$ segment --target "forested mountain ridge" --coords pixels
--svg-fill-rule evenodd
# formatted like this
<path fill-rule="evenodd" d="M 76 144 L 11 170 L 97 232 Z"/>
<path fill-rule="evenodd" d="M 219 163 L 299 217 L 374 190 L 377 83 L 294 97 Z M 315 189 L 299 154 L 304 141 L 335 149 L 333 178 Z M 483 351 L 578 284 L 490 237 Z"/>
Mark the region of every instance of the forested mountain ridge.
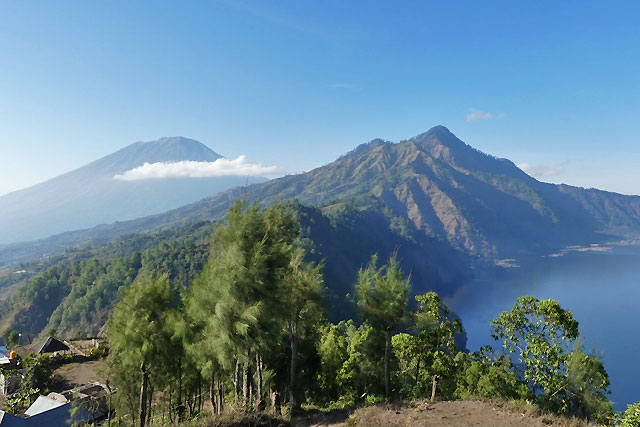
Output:
<path fill-rule="evenodd" d="M 175 178 L 162 178 L 127 181 L 115 179 L 116 175 L 122 174 L 146 163 L 152 164 L 162 162 L 172 163 L 182 161 L 213 162 L 223 157 L 197 141 L 182 137 L 169 137 L 147 142 L 137 142 L 109 155 L 69 172 L 28 188 L 0 196 L 0 244 L 25 241 L 51 236 L 62 232 L 132 219 L 161 212 L 184 205 L 238 185 L 244 185 L 247 177 Z M 251 182 L 264 182 L 263 178 L 251 178 Z"/>
<path fill-rule="evenodd" d="M 0 303 L 0 332 L 11 328 L 33 337 L 52 328 L 66 336 L 94 336 L 100 332 L 112 308 L 118 301 L 123 290 L 144 272 L 167 273 L 174 284 L 185 288 L 201 270 L 203 260 L 209 253 L 209 236 L 216 225 L 201 221 L 177 229 L 148 234 L 136 234 L 120 237 L 116 241 L 101 246 L 69 251 L 63 256 L 53 258 L 43 265 L 31 264 L 24 266 L 27 277 L 15 285 L 0 276 L 0 287 L 8 286 L 21 287 Z M 344 296 L 350 292 L 358 271 L 375 252 L 386 258 L 396 252 L 407 271 L 411 271 L 416 293 L 435 289 L 445 294 L 472 277 L 469 258 L 445 243 L 417 232 L 412 225 L 395 216 L 375 198 L 332 203 L 319 207 L 304 206 L 295 201 L 287 204 L 296 214 L 300 222 L 302 233 L 301 238 L 310 243 L 309 258 L 325 265 L 324 274 L 329 290 L 327 297 L 330 318 L 339 320 L 354 315 Z"/>
<path fill-rule="evenodd" d="M 427 132 L 405 141 L 394 143 L 378 139 L 362 145 L 331 163 L 303 174 L 291 175 L 243 188 L 236 188 L 162 214 L 57 236 L 32 244 L 11 246 L 0 250 L 0 264 L 32 259 L 39 254 L 54 253 L 67 246 L 107 241 L 125 233 L 159 230 L 183 225 L 190 222 L 222 218 L 231 203 L 239 197 L 262 201 L 298 199 L 303 204 L 317 204 L 349 198 L 375 198 L 399 218 L 404 218 L 423 234 L 446 242 L 457 250 L 488 260 L 549 253 L 566 246 L 640 237 L 640 197 L 622 195 L 598 190 L 543 183 L 527 175 L 509 160 L 492 157 L 470 147 L 442 126 L 437 126 Z"/>

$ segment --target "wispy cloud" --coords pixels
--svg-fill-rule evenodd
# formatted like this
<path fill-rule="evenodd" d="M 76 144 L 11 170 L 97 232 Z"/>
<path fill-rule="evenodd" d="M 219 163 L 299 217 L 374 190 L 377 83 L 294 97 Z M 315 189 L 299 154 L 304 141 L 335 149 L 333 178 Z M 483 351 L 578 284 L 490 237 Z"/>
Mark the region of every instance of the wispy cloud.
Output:
<path fill-rule="evenodd" d="M 565 172 L 566 168 L 565 167 L 569 162 L 565 162 L 558 165 L 533 165 L 526 163 L 517 164 L 517 166 L 527 174 L 537 178 L 550 178 L 561 174 Z"/>
<path fill-rule="evenodd" d="M 176 178 L 199 178 L 229 176 L 251 176 L 273 178 L 284 175 L 285 171 L 281 167 L 275 166 L 266 166 L 259 163 L 252 163 L 247 161 L 244 154 L 233 160 L 221 158 L 213 162 L 204 162 L 190 161 L 170 162 L 144 163 L 143 165 L 114 176 L 115 180 L 131 181 L 149 179 Z"/>
<path fill-rule="evenodd" d="M 505 117 L 505 113 L 499 113 L 495 116 L 491 113 L 482 111 L 475 108 L 470 108 L 468 113 L 466 116 L 466 121 L 469 122 L 477 120 L 491 120 L 495 119 L 497 120 L 501 119 Z"/>

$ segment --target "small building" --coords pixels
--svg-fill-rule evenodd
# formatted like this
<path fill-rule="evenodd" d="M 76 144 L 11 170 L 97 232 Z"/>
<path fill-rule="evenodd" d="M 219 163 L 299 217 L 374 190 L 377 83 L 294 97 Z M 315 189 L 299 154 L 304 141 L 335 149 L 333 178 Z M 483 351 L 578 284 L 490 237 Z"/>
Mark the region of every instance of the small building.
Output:
<path fill-rule="evenodd" d="M 0 410 L 0 427 L 26 427 L 28 426 L 27 422 L 23 419 L 10 414 L 4 411 Z"/>
<path fill-rule="evenodd" d="M 49 353 L 53 353 L 63 351 L 68 351 L 69 347 L 65 344 L 59 340 L 53 337 L 49 336 L 46 340 L 39 344 L 34 347 L 34 352 L 39 355 Z"/>

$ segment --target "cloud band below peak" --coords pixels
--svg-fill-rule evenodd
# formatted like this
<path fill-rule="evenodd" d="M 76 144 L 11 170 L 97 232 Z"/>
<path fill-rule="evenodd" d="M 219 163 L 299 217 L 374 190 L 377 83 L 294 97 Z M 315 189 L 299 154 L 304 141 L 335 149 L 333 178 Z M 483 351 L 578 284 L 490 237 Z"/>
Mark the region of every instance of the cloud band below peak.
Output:
<path fill-rule="evenodd" d="M 130 181 L 149 179 L 178 178 L 202 178 L 228 176 L 247 176 L 273 178 L 284 175 L 284 171 L 279 166 L 265 166 L 259 163 L 246 162 L 246 155 L 242 155 L 233 160 L 221 158 L 211 162 L 188 161 L 170 162 L 145 163 L 141 166 L 137 167 L 116 175 L 113 178 L 117 180 Z"/>

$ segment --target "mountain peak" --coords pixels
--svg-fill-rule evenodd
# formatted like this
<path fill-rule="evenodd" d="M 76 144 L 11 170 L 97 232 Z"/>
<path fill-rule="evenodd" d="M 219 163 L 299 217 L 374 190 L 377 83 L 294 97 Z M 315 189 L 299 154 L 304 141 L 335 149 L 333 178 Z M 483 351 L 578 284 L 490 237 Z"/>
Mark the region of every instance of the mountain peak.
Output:
<path fill-rule="evenodd" d="M 438 125 L 433 127 L 426 132 L 421 135 L 431 135 L 448 138 L 453 137 L 455 138 L 455 135 L 446 127 L 442 125 Z"/>
<path fill-rule="evenodd" d="M 356 157 L 363 153 L 370 151 L 378 147 L 385 145 L 391 145 L 394 143 L 377 138 L 365 143 L 361 144 L 357 146 L 357 147 L 341 157 L 342 158 L 352 157 Z"/>
<path fill-rule="evenodd" d="M 455 145 L 461 145 L 466 146 L 466 144 L 460 140 L 444 126 L 439 125 L 434 127 L 433 127 L 427 131 L 412 138 L 409 140 L 411 141 L 423 143 L 439 144 L 448 146 Z"/>
<path fill-rule="evenodd" d="M 176 161 L 183 160 L 206 161 L 213 161 L 223 156 L 215 152 L 199 141 L 181 136 L 175 136 L 171 137 L 163 137 L 153 141 L 140 141 L 126 147 L 118 152 L 125 151 L 132 153 L 144 151 L 146 155 L 150 155 L 160 158 L 167 158 L 164 160 L 155 160 L 158 161 Z M 147 160 L 151 163 L 153 161 Z"/>
<path fill-rule="evenodd" d="M 94 168 L 98 167 L 111 176 L 142 165 L 143 163 L 174 162 L 189 160 L 211 162 L 223 157 L 198 141 L 180 136 L 173 137 L 165 137 L 152 141 L 141 141 L 131 144 L 112 154 L 96 161 L 90 165 Z"/>

